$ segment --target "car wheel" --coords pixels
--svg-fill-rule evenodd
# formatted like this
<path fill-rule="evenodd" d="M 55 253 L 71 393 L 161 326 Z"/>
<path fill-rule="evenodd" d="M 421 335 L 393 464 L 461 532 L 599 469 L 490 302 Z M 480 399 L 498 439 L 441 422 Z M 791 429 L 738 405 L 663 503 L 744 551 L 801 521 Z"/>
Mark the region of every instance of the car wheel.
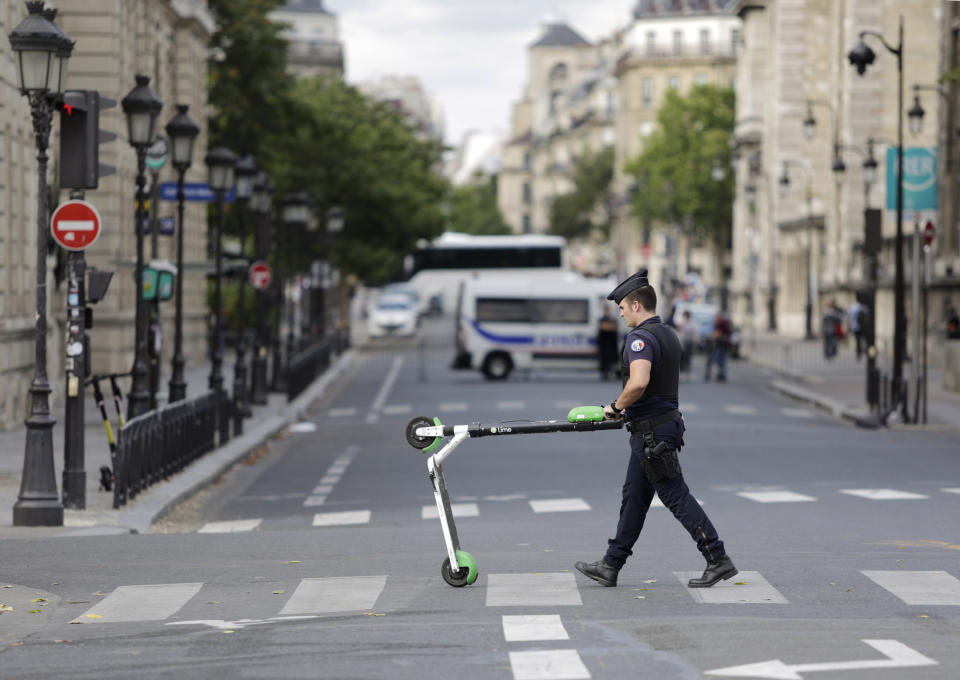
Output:
<path fill-rule="evenodd" d="M 488 355 L 484 361 L 482 370 L 487 379 L 494 380 L 503 380 L 508 376 L 513 367 L 513 363 L 508 354 L 501 352 L 495 352 Z"/>

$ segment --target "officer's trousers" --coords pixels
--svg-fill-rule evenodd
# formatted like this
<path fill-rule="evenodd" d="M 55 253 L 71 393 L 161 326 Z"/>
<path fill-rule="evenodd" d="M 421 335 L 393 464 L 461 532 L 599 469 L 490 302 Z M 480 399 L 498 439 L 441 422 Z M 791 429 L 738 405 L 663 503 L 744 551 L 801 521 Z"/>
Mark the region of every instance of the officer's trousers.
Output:
<path fill-rule="evenodd" d="M 608 549 L 603 561 L 611 566 L 619 569 L 632 553 L 632 548 L 641 533 L 646 515 L 655 492 L 663 503 L 681 523 L 696 543 L 699 550 L 708 562 L 725 556 L 725 548 L 709 518 L 691 494 L 681 474 L 669 480 L 663 480 L 655 484 L 650 482 L 642 466 L 641 460 L 644 442 L 642 433 L 635 433 L 630 437 L 631 453 L 622 492 L 622 500 L 616 536 L 608 541 Z"/>

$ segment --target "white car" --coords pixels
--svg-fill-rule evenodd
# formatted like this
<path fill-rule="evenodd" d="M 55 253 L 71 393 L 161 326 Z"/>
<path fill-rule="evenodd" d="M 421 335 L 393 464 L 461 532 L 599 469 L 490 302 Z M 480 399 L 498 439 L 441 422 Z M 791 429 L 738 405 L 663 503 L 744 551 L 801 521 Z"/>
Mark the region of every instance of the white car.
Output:
<path fill-rule="evenodd" d="M 407 295 L 382 295 L 371 310 L 368 319 L 368 333 L 370 337 L 403 336 L 412 336 L 416 334 L 419 324 L 419 311 Z"/>

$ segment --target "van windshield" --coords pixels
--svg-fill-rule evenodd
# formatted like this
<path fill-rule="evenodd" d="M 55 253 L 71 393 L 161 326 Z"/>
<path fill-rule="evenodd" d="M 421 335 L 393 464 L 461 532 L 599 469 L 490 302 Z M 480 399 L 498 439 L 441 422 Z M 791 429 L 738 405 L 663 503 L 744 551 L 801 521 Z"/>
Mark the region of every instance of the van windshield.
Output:
<path fill-rule="evenodd" d="M 476 317 L 478 322 L 518 323 L 567 324 L 589 324 L 589 301 L 582 299 L 547 299 L 501 298 L 486 297 L 476 299 Z"/>

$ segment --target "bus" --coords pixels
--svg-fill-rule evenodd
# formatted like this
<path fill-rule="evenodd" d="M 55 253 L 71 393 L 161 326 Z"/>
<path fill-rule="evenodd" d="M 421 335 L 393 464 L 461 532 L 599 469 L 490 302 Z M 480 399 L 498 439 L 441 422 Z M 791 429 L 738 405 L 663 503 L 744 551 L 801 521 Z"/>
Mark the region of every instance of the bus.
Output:
<path fill-rule="evenodd" d="M 471 235 L 446 231 L 442 236 L 430 243 L 425 243 L 405 259 L 405 271 L 409 277 L 408 284 L 414 288 L 433 311 L 445 312 L 452 311 L 459 286 L 463 281 L 493 274 L 497 276 L 525 276 L 529 277 L 552 276 L 567 270 L 566 240 L 562 237 L 536 234 L 510 235 Z"/>

